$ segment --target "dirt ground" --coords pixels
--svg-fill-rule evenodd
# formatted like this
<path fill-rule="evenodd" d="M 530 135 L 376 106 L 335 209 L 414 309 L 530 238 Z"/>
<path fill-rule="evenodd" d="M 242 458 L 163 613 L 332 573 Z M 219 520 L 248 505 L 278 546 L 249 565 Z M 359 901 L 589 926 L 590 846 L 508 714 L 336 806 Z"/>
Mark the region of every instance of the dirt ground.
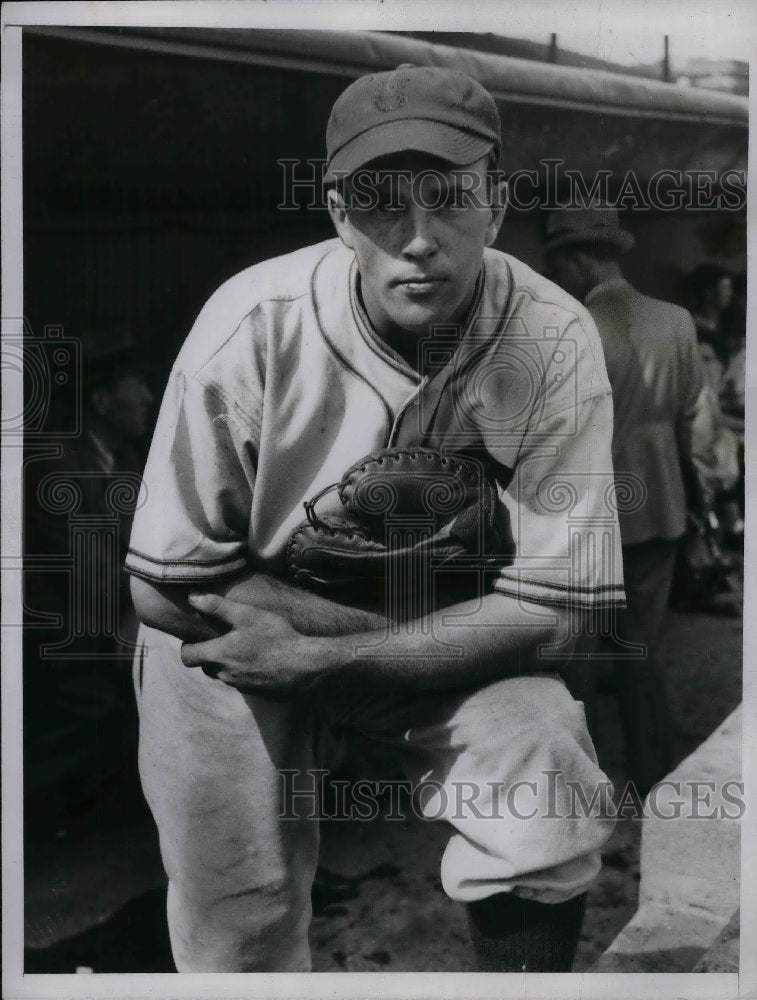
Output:
<path fill-rule="evenodd" d="M 173 971 L 164 919 L 165 887 L 152 821 L 136 800 L 124 801 L 115 789 L 66 826 L 50 830 L 26 849 L 26 972 L 74 972 L 78 966 L 98 972 Z M 380 816 L 372 823 L 323 822 L 321 872 L 313 895 L 314 913 L 311 936 L 315 971 L 467 971 L 473 968 L 463 907 L 448 900 L 439 882 L 439 860 L 448 834 L 441 825 L 410 818 L 389 821 Z M 675 713 L 674 726 L 678 761 L 693 751 L 741 700 L 741 621 L 729 617 L 670 613 L 661 652 L 669 676 Z M 587 970 L 635 912 L 638 887 L 641 819 L 620 820 L 604 854 L 604 869 L 591 890 L 575 969 Z M 625 767 L 615 695 L 601 694 L 601 728 L 596 737 L 600 760 L 617 789 L 625 784 Z"/>

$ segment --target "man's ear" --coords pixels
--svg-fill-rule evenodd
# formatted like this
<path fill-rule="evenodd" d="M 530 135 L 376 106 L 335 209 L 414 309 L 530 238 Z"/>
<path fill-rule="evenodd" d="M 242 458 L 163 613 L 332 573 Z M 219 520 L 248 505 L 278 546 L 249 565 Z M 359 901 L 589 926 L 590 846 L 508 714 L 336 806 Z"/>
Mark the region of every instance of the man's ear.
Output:
<path fill-rule="evenodd" d="M 353 245 L 351 225 L 349 219 L 342 194 L 335 188 L 330 188 L 327 192 L 327 205 L 329 213 L 337 234 L 346 247 L 354 249 Z"/>
<path fill-rule="evenodd" d="M 92 406 L 95 412 L 100 416 L 105 416 L 108 410 L 108 405 L 110 398 L 110 394 L 106 388 L 96 388 L 91 395 Z"/>
<path fill-rule="evenodd" d="M 486 230 L 485 245 L 492 246 L 495 242 L 503 222 L 508 202 L 508 187 L 507 182 L 503 177 L 491 181 L 491 218 Z"/>

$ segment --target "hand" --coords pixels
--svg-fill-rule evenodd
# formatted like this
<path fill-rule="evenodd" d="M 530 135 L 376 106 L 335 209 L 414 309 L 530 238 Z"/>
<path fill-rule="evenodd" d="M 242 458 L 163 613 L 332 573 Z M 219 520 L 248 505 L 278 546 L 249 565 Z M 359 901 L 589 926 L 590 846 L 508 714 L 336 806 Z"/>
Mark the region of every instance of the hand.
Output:
<path fill-rule="evenodd" d="M 316 640 L 303 637 L 282 617 L 263 609 L 236 602 L 213 594 L 189 596 L 189 603 L 200 612 L 225 622 L 231 628 L 224 635 L 198 643 L 183 643 L 181 652 L 182 660 L 186 667 L 201 667 L 207 675 L 243 692 L 273 695 L 292 695 L 308 691 L 321 676 L 323 670 L 318 668 L 315 653 Z"/>

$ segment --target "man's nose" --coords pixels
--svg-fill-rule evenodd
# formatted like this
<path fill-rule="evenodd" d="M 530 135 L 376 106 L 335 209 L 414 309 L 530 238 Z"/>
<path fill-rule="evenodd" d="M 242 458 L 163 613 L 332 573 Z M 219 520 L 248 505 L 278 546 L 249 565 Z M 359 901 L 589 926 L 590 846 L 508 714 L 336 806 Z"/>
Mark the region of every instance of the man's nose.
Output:
<path fill-rule="evenodd" d="M 408 257 L 426 257 L 438 252 L 438 242 L 435 229 L 434 213 L 415 204 L 407 214 L 407 228 L 403 252 Z"/>
<path fill-rule="evenodd" d="M 141 396 L 141 400 L 146 406 L 152 405 L 155 399 L 154 395 L 149 386 L 144 382 L 140 383 Z"/>

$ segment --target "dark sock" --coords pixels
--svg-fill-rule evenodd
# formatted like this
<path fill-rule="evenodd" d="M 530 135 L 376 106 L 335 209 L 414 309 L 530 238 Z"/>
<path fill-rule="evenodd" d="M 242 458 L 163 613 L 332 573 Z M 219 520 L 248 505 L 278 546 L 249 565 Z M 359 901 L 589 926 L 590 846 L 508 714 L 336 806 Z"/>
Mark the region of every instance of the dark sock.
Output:
<path fill-rule="evenodd" d="M 479 970 L 485 972 L 569 972 L 572 967 L 585 909 L 586 893 L 562 903 L 550 904 L 521 898 L 510 893 L 501 893 L 467 905 L 469 927 Z"/>

